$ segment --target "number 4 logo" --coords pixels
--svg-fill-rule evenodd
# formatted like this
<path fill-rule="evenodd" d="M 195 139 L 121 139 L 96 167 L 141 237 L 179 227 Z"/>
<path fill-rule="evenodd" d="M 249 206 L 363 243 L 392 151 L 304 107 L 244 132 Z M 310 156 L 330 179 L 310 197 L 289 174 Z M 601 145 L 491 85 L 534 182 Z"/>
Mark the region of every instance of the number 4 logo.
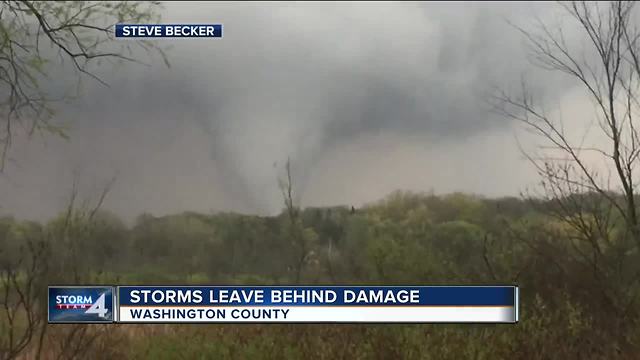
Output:
<path fill-rule="evenodd" d="M 108 311 L 105 306 L 105 294 L 103 293 L 91 307 L 84 312 L 87 314 L 96 314 L 101 318 L 105 318 Z"/>

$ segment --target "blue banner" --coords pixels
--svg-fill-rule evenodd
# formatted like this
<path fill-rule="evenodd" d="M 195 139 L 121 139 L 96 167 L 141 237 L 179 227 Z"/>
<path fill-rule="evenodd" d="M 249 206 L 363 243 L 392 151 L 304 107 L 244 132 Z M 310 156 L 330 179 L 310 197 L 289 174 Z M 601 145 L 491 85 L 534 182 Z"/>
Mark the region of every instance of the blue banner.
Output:
<path fill-rule="evenodd" d="M 472 306 L 515 307 L 517 302 L 517 288 L 513 286 L 249 286 L 119 286 L 118 291 L 118 303 L 122 306 L 281 306 L 365 306 L 372 305 L 395 306 Z"/>
<path fill-rule="evenodd" d="M 113 287 L 107 286 L 50 286 L 48 289 L 48 323 L 110 323 L 114 321 L 114 296 Z"/>
<path fill-rule="evenodd" d="M 116 38 L 221 38 L 223 29 L 222 24 L 117 24 L 115 28 L 115 34 Z"/>

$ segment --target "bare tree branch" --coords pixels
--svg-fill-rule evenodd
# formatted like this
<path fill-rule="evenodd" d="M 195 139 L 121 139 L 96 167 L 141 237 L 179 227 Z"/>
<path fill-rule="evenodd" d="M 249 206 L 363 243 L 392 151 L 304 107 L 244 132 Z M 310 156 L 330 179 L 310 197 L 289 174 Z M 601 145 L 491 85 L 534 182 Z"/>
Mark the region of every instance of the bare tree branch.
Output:
<path fill-rule="evenodd" d="M 78 80 L 86 76 L 107 87 L 108 83 L 97 74 L 96 68 L 102 60 L 141 63 L 133 52 L 132 44 L 149 53 L 157 52 L 167 61 L 161 48 L 142 40 L 133 42 L 114 42 L 113 25 L 119 22 L 149 22 L 158 19 L 159 2 L 100 1 L 96 2 L 76 2 L 72 1 L 54 2 L 19 1 L 2 1 L 0 6 L 0 115 L 4 123 L 0 128 L 0 171 L 4 168 L 12 143 L 12 138 L 18 135 L 15 125 L 19 125 L 29 135 L 38 131 L 66 137 L 65 128 L 53 123 L 52 105 L 56 102 L 63 100 L 64 96 L 53 96 L 40 86 L 43 80 L 48 80 L 56 65 L 62 66 L 69 60 L 78 75 Z M 56 52 L 59 64 L 54 61 Z"/>
<path fill-rule="evenodd" d="M 565 74 L 581 85 L 587 96 L 597 105 L 592 119 L 582 119 L 586 125 L 598 119 L 601 133 L 607 144 L 587 144 L 586 132 L 577 144 L 573 139 L 576 134 L 567 133 L 561 118 L 545 112 L 523 81 L 520 96 L 514 96 L 499 90 L 492 99 L 498 113 L 518 121 L 545 143 L 537 147 L 539 155 L 524 151 L 525 156 L 534 166 L 542 178 L 541 186 L 543 194 L 553 206 L 545 209 L 546 213 L 567 227 L 559 234 L 567 243 L 545 243 L 545 247 L 555 248 L 557 252 L 573 257 L 575 263 L 582 264 L 599 284 L 605 297 L 618 314 L 637 296 L 629 290 L 640 282 L 640 272 L 633 270 L 640 254 L 640 221 L 638 215 L 636 190 L 638 186 L 635 170 L 640 154 L 640 136 L 637 123 L 640 112 L 640 41 L 640 33 L 633 22 L 636 17 L 635 2 L 617 1 L 601 6 L 597 3 L 583 2 L 561 3 L 562 8 L 569 14 L 574 23 L 587 40 L 588 47 L 580 51 L 569 47 L 562 27 L 555 29 L 539 21 L 536 33 L 516 27 L 524 36 L 528 43 L 533 63 L 541 68 Z M 600 175 L 594 157 L 612 169 L 608 177 Z M 532 249 L 539 246 L 527 240 Z M 568 251 L 560 250 L 565 245 L 569 246 Z"/>

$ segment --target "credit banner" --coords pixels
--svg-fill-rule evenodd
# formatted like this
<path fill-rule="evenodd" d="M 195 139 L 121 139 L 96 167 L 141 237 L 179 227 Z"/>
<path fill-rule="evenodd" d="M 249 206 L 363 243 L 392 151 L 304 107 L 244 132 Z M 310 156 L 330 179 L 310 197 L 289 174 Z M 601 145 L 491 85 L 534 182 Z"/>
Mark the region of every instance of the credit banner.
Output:
<path fill-rule="evenodd" d="M 116 38 L 222 38 L 223 24 L 116 24 L 115 29 L 115 34 Z"/>

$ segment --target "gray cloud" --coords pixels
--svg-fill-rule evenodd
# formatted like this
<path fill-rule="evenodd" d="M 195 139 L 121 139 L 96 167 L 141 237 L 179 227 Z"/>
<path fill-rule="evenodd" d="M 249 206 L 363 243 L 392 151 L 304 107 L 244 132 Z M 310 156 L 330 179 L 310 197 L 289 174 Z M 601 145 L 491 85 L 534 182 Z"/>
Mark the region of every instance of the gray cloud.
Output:
<path fill-rule="evenodd" d="M 0 185 L 0 196 L 6 205 L 0 210 L 28 217 L 48 217 L 60 208 L 74 168 L 82 168 L 83 180 L 95 187 L 116 173 L 119 180 L 106 206 L 129 218 L 143 211 L 165 213 L 186 210 L 228 210 L 257 213 L 272 213 L 281 207 L 276 178 L 287 156 L 293 160 L 297 190 L 306 205 L 375 201 L 394 189 L 477 192 L 492 195 L 514 194 L 526 183 L 529 175 L 512 141 L 511 123 L 488 112 L 480 95 L 492 85 L 516 83 L 528 66 L 519 34 L 505 22 L 529 23 L 533 11 L 544 17 L 551 11 L 546 4 L 406 3 L 295 3 L 168 3 L 165 11 L 164 22 L 224 22 L 225 38 L 217 40 L 161 40 L 170 46 L 171 69 L 165 69 L 157 58 L 152 67 L 129 65 L 99 70 L 111 85 L 110 89 L 88 83 L 80 99 L 60 109 L 60 116 L 73 122 L 71 142 L 51 139 L 17 143 L 13 154 L 18 165 L 9 168 Z M 548 85 L 553 94 L 563 94 L 569 86 L 551 74 L 534 77 L 535 83 Z"/>

